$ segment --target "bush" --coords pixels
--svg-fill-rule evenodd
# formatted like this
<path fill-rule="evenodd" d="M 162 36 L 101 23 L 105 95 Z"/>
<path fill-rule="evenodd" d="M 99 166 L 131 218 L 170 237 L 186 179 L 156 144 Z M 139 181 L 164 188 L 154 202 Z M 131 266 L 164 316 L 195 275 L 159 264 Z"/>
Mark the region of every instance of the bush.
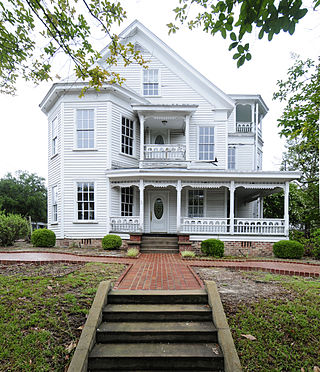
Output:
<path fill-rule="evenodd" d="M 201 242 L 201 251 L 206 255 L 216 257 L 223 257 L 224 253 L 224 244 L 221 240 L 217 239 L 208 239 Z"/>
<path fill-rule="evenodd" d="M 282 240 L 275 243 L 274 242 L 273 248 L 273 252 L 276 257 L 281 258 L 293 258 L 298 259 L 302 257 L 304 253 L 304 248 L 302 244 L 296 241 L 292 240 Z"/>
<path fill-rule="evenodd" d="M 139 254 L 139 250 L 136 248 L 131 248 L 127 250 L 127 256 L 130 257 L 135 257 Z"/>
<path fill-rule="evenodd" d="M 102 248 L 106 250 L 111 249 L 116 249 L 120 248 L 122 244 L 122 240 L 119 236 L 110 234 L 108 235 L 106 235 L 102 240 Z"/>
<path fill-rule="evenodd" d="M 196 252 L 190 251 L 185 250 L 187 251 L 182 251 L 181 254 L 182 257 L 187 257 L 194 258 L 196 256 L 195 253 Z"/>
<path fill-rule="evenodd" d="M 46 229 L 36 229 L 38 230 L 34 230 L 31 236 L 31 241 L 34 247 L 54 247 L 56 242 L 56 236 L 54 232 L 50 230 Z"/>
<path fill-rule="evenodd" d="M 320 259 L 320 229 L 317 229 L 313 231 L 311 235 L 312 249 L 312 256 L 317 259 Z"/>
<path fill-rule="evenodd" d="M 26 219 L 16 214 L 9 214 L 5 215 L 4 212 L 0 212 L 0 246 L 8 246 L 13 245 L 15 241 L 19 239 L 26 238 L 29 232 L 29 225 Z"/>

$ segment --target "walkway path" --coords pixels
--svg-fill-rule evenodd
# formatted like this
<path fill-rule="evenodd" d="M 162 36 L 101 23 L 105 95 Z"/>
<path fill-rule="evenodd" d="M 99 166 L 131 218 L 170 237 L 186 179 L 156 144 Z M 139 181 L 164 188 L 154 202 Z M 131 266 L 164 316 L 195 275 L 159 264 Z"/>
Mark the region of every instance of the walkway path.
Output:
<path fill-rule="evenodd" d="M 142 254 L 139 259 L 132 259 L 116 257 L 90 256 L 83 256 L 64 253 L 19 252 L 12 252 L 10 253 L 0 253 L 0 264 L 11 264 L 16 263 L 29 262 L 41 264 L 51 262 L 77 263 L 90 262 L 115 263 L 120 263 L 128 265 L 127 269 L 114 286 L 118 289 L 133 289 L 149 290 L 156 289 L 173 290 L 196 289 L 202 287 L 202 282 L 194 272 L 191 267 L 224 267 L 236 270 L 260 270 L 280 274 L 320 277 L 320 265 L 311 265 L 299 263 L 268 261 L 212 261 L 194 260 L 188 261 L 182 260 L 178 254 Z"/>

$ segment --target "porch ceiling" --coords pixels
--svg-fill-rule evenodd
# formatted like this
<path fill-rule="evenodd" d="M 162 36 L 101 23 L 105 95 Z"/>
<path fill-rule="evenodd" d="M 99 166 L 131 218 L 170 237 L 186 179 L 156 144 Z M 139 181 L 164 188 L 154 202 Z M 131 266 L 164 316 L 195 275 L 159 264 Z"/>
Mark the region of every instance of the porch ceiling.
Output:
<path fill-rule="evenodd" d="M 276 193 L 278 193 L 283 190 L 283 188 L 277 187 L 275 187 L 271 189 L 248 189 L 241 187 L 237 187 L 235 192 L 237 196 L 237 197 L 246 202 L 250 202 L 259 198 L 260 197 L 264 197 L 271 194 Z"/>

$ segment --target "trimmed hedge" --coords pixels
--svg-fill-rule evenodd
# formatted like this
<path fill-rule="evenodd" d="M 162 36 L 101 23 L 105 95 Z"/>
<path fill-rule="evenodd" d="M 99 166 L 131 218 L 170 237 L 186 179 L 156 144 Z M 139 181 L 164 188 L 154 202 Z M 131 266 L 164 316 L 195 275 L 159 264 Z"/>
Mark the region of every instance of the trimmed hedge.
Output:
<path fill-rule="evenodd" d="M 0 211 L 0 246 L 9 246 L 13 245 L 15 241 L 22 238 L 26 238 L 30 232 L 29 225 L 26 219 L 16 214 L 11 214 L 6 215 L 3 211 Z"/>
<path fill-rule="evenodd" d="M 109 234 L 110 235 L 106 235 L 102 240 L 102 248 L 106 250 L 113 249 L 118 249 L 121 247 L 122 243 L 122 239 L 117 235 Z"/>
<path fill-rule="evenodd" d="M 286 258 L 299 259 L 303 256 L 304 252 L 304 248 L 302 244 L 296 241 L 292 240 L 282 240 L 275 243 L 274 242 L 273 248 L 273 252 L 276 257 L 281 258 Z"/>
<path fill-rule="evenodd" d="M 47 229 L 36 229 L 38 230 L 34 230 L 31 236 L 31 241 L 34 247 L 54 247 L 56 242 L 56 237 L 55 233 L 51 230 Z"/>
<path fill-rule="evenodd" d="M 216 257 L 223 257 L 224 255 L 224 242 L 218 239 L 208 239 L 201 242 L 201 251 L 206 255 Z"/>

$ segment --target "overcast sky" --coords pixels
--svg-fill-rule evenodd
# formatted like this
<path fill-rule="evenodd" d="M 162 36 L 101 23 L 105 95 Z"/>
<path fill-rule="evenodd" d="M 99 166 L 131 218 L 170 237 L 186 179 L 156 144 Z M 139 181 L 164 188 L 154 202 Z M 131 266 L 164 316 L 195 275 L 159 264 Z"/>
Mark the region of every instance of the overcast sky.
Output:
<path fill-rule="evenodd" d="M 185 59 L 189 63 L 226 93 L 232 94 L 261 94 L 269 108 L 269 112 L 263 122 L 264 151 L 263 170 L 277 170 L 280 164 L 284 141 L 279 139 L 277 124 L 277 120 L 281 115 L 282 105 L 272 100 L 272 95 L 276 88 L 277 80 L 285 78 L 288 67 L 293 64 L 292 53 L 296 53 L 303 58 L 317 58 L 320 54 L 320 36 L 319 13 L 311 12 L 297 27 L 296 33 L 292 36 L 284 34 L 270 42 L 264 41 L 258 41 L 254 34 L 250 39 L 253 59 L 238 70 L 232 58 L 232 53 L 227 51 L 230 41 L 208 35 L 200 30 L 192 31 L 184 29 L 173 35 L 168 36 L 168 29 L 166 24 L 174 20 L 172 10 L 178 2 L 174 0 L 127 0 L 121 2 L 127 11 L 128 18 L 119 28 L 115 28 L 114 32 L 120 32 L 136 18 Z M 17 96 L 13 97 L 0 95 L 1 121 L 0 148 L 0 178 L 8 172 L 14 172 L 20 169 L 34 172 L 43 177 L 47 178 L 47 120 L 38 105 L 52 84 L 43 83 L 36 87 L 21 81 L 18 86 Z M 69 72 L 69 63 L 57 70 L 64 78 Z M 106 41 L 100 39 L 95 41 L 101 50 L 105 45 Z"/>

